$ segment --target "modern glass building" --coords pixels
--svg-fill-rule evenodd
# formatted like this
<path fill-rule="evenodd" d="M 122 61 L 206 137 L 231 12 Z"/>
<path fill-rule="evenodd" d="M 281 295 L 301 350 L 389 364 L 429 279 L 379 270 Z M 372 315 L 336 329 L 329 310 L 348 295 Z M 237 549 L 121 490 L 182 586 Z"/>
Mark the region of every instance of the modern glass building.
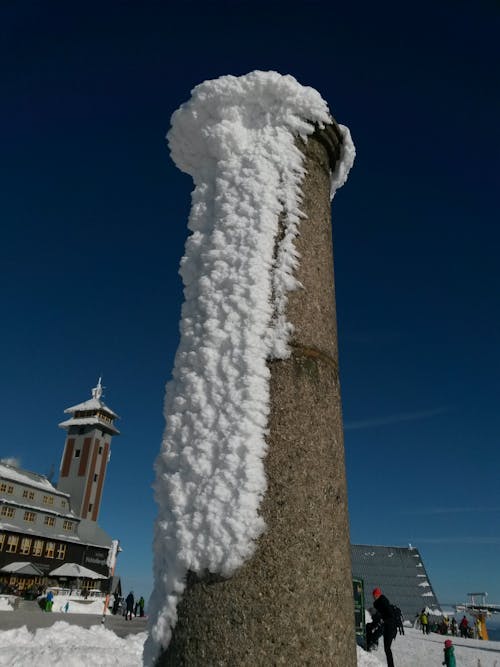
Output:
<path fill-rule="evenodd" d="M 352 567 L 352 574 L 354 578 L 362 579 L 364 583 L 365 603 L 366 609 L 370 609 L 373 604 L 372 591 L 375 587 L 379 587 L 392 603 L 400 608 L 406 620 L 413 622 L 416 616 L 423 608 L 427 607 L 431 610 L 441 610 L 421 556 L 417 548 L 410 545 L 405 547 L 363 545 L 351 545 Z"/>

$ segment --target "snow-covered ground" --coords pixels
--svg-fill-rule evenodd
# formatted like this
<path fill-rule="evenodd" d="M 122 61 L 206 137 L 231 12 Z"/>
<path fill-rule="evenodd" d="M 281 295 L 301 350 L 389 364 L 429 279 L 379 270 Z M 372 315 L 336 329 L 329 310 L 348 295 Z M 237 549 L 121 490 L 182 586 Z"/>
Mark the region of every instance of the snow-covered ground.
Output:
<path fill-rule="evenodd" d="M 29 632 L 25 627 L 8 631 L 0 632 L 0 665 L 12 667 L 30 667 L 34 664 L 64 665 L 64 667 L 85 667 L 97 665 L 104 667 L 115 665 L 122 667 L 139 667 L 142 663 L 142 654 L 146 633 L 131 635 L 124 639 L 119 638 L 111 631 L 99 625 L 87 629 L 61 621 L 48 628 L 40 629 L 33 633 Z M 410 628 L 403 637 L 398 636 L 392 647 L 396 667 L 429 667 L 441 665 L 443 658 L 443 648 L 444 638 L 436 633 L 424 637 L 420 631 Z M 486 642 L 478 640 L 462 640 L 458 638 L 453 638 L 458 667 L 500 667 L 500 642 Z M 358 667 L 377 667 L 386 665 L 383 648 L 381 644 L 375 652 L 368 653 L 358 648 Z"/>
<path fill-rule="evenodd" d="M 84 598 L 80 596 L 73 596 L 55 595 L 53 603 L 53 612 L 55 612 L 102 615 L 104 608 L 104 598 Z M 14 611 L 15 596 L 4 595 L 0 595 L 0 611 Z M 106 612 L 107 615 L 111 613 L 110 608 L 112 603 L 110 602 L 109 606 Z"/>
<path fill-rule="evenodd" d="M 12 611 L 15 599 L 15 596 L 9 595 L 0 595 L 0 611 Z"/>
<path fill-rule="evenodd" d="M 405 628 L 405 635 L 397 637 L 393 645 L 394 662 L 397 667 L 429 667 L 441 665 L 443 659 L 444 637 L 435 633 L 425 636 L 420 631 L 412 628 Z M 451 639 L 455 647 L 455 655 L 458 667 L 500 667 L 500 642 L 465 639 L 449 636 L 445 639 Z M 377 667 L 386 663 L 382 640 L 375 652 L 367 653 L 358 648 L 358 666 L 367 667 Z"/>
<path fill-rule="evenodd" d="M 59 596 L 55 596 L 54 600 L 53 609 L 54 612 L 74 613 L 85 614 L 93 614 L 102 615 L 104 608 L 104 599 L 100 598 L 86 600 L 82 598 L 76 598 Z M 110 611 L 108 607 L 106 614 L 110 614 Z"/>
<path fill-rule="evenodd" d="M 33 633 L 28 631 L 26 627 L 0 632 L 0 665 L 12 667 L 30 667 L 35 664 L 58 665 L 66 667 L 84 667 L 93 666 L 106 667 L 116 665 L 122 667 L 136 667 L 142 664 L 142 654 L 146 633 L 130 635 L 126 639 L 121 639 L 111 631 L 97 625 L 87 629 L 60 621 L 48 628 L 39 629 Z"/>

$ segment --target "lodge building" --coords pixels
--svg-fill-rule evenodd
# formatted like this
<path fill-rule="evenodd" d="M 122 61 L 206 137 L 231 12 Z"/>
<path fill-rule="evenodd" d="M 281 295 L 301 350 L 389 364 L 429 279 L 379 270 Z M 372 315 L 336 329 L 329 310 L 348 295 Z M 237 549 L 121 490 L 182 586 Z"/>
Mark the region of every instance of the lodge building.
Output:
<path fill-rule="evenodd" d="M 48 585 L 73 586 L 79 572 L 77 586 L 82 589 L 98 589 L 105 590 L 113 573 L 118 544 L 97 524 L 110 451 L 112 436 L 120 434 L 114 425 L 117 415 L 103 403 L 101 379 L 92 391 L 92 399 L 64 410 L 71 417 L 59 425 L 67 434 L 56 487 L 45 476 L 19 468 L 4 462 L 0 464 L 0 584 L 21 591 Z"/>

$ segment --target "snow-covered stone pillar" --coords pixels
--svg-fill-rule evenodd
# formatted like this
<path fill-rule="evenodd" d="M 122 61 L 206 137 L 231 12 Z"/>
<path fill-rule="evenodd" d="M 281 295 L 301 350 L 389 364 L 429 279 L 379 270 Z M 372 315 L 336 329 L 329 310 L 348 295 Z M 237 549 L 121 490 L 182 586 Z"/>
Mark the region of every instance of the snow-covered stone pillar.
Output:
<path fill-rule="evenodd" d="M 155 588 L 151 600 L 150 634 L 145 649 L 145 664 L 170 665 L 322 665 L 352 667 L 356 665 L 350 548 L 338 363 L 330 204 L 331 195 L 344 182 L 355 155 L 348 129 L 336 124 L 318 93 L 274 72 L 257 72 L 241 77 L 226 77 L 197 86 L 190 101 L 174 114 L 169 140 L 175 162 L 196 181 L 190 223 L 192 232 L 181 268 L 186 288 L 179 350 L 172 384 L 167 388 L 165 440 L 157 462 L 156 497 L 160 507 L 155 536 Z"/>

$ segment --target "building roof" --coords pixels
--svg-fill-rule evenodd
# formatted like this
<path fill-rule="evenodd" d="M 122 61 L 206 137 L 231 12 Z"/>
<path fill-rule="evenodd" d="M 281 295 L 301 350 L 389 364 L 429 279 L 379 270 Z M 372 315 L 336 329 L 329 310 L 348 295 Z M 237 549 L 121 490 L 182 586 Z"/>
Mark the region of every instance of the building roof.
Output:
<path fill-rule="evenodd" d="M 99 378 L 97 386 L 92 389 L 92 398 L 86 401 L 65 409 L 64 412 L 70 414 L 79 411 L 84 411 L 101 410 L 107 413 L 114 418 L 119 418 L 117 414 L 107 406 L 104 403 L 101 399 L 103 390 L 101 382 L 101 378 Z"/>
<path fill-rule="evenodd" d="M 69 498 L 69 494 L 57 490 L 45 476 L 18 468 L 9 464 L 4 463 L 0 463 L 0 477 L 14 482 L 41 489 L 49 493 Z"/>
<path fill-rule="evenodd" d="M 37 503 L 24 498 L 20 501 L 13 498 L 4 496 L 0 494 L 0 504 L 12 506 L 12 507 L 36 512 L 77 522 L 82 519 L 72 510 L 64 511 L 38 504 Z"/>
<path fill-rule="evenodd" d="M 17 523 L 10 522 L 4 518 L 0 523 L 0 530 L 8 532 L 13 532 L 23 534 L 37 538 L 49 539 L 55 541 L 78 543 L 83 543 L 93 547 L 110 548 L 112 541 L 111 537 L 93 521 L 74 517 L 77 523 L 75 532 L 56 532 L 53 527 L 46 526 L 45 524 L 38 524 L 35 526 L 28 524 L 21 525 Z"/>
<path fill-rule="evenodd" d="M 112 541 L 111 537 L 94 521 L 87 519 L 81 519 L 78 525 L 77 531 L 79 537 L 83 542 L 94 545 L 108 548 L 111 547 Z"/>
<path fill-rule="evenodd" d="M 364 545 L 351 545 L 352 569 L 353 577 L 363 579 L 364 583 L 365 603 L 367 609 L 373 606 L 372 590 L 377 587 L 381 588 L 383 594 L 387 596 L 390 602 L 400 608 L 405 618 L 412 621 L 424 606 L 440 612 L 440 606 L 427 573 L 419 550 L 411 546 L 403 547 Z"/>
<path fill-rule="evenodd" d="M 97 386 L 92 389 L 92 398 L 88 400 L 64 410 L 65 414 L 72 414 L 71 418 L 59 423 L 59 427 L 65 429 L 75 426 L 96 425 L 114 435 L 119 435 L 119 430 L 113 425 L 113 420 L 119 418 L 117 414 L 108 407 L 102 400 L 102 396 L 103 388 L 101 382 L 101 378 L 99 378 Z"/>
<path fill-rule="evenodd" d="M 49 572 L 49 576 L 60 576 L 81 578 L 100 579 L 106 579 L 107 577 L 92 570 L 76 563 L 65 563 Z"/>
<path fill-rule="evenodd" d="M 40 576 L 43 575 L 43 571 L 38 567 L 34 564 L 30 562 L 23 561 L 21 562 L 12 562 L 6 565 L 0 569 L 1 572 Z"/>

